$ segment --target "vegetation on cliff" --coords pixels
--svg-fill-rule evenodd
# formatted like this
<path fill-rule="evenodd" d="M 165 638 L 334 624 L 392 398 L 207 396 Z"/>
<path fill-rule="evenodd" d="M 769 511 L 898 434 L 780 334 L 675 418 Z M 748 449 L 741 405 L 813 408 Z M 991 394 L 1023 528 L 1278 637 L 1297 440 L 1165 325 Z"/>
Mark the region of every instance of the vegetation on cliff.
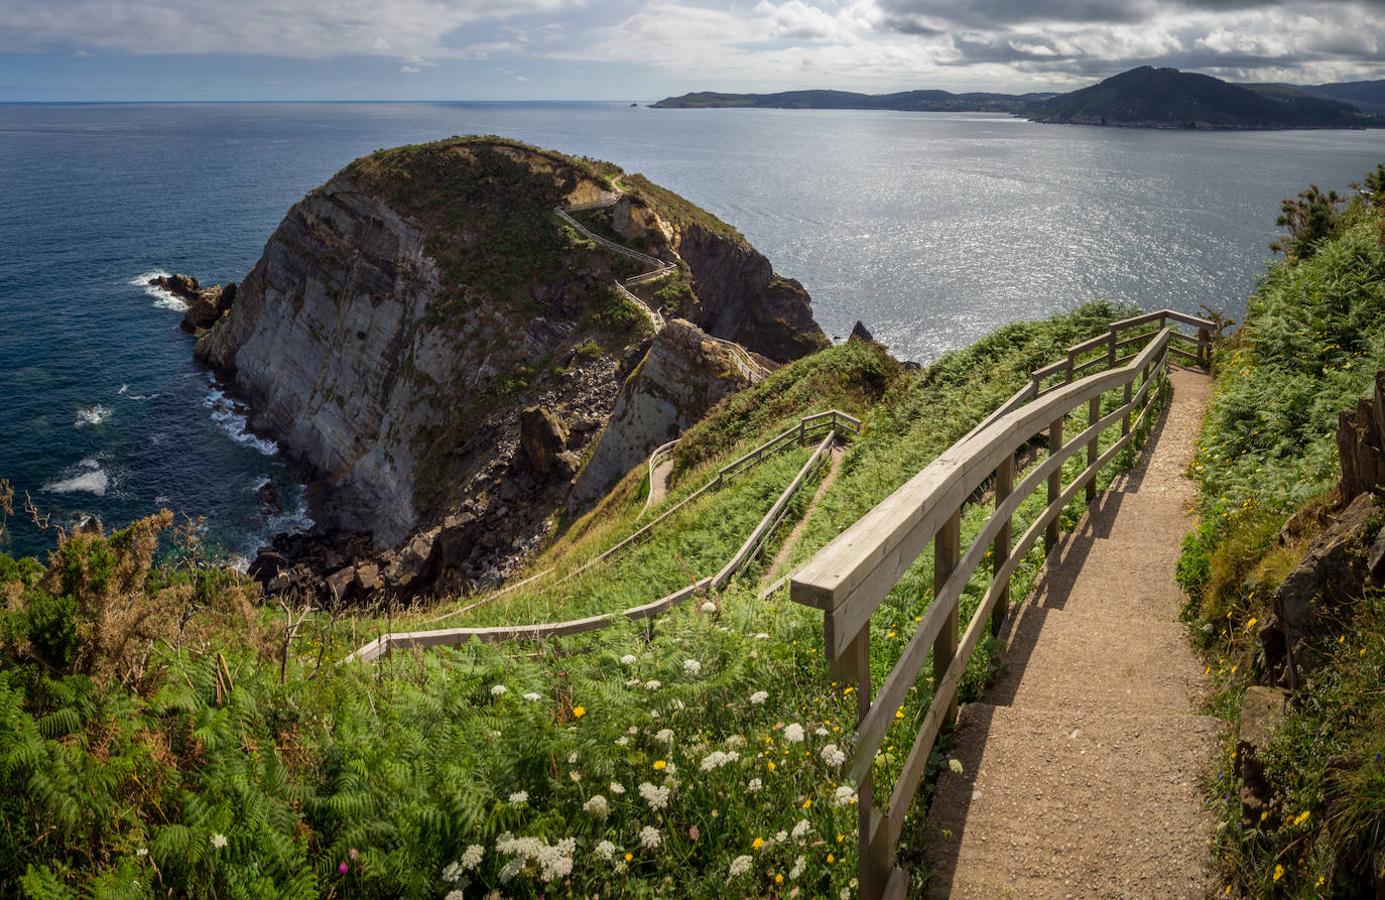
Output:
<path fill-rule="evenodd" d="M 1273 265 L 1249 304 L 1245 323 L 1215 354 L 1215 391 L 1192 472 L 1200 487 L 1200 524 L 1186 541 L 1178 575 L 1190 598 L 1188 616 L 1194 636 L 1207 647 L 1213 711 L 1236 723 L 1250 685 L 1281 683 L 1285 624 L 1277 615 L 1276 595 L 1318 537 L 1341 514 L 1334 490 L 1340 473 L 1335 444 L 1339 415 L 1369 393 L 1385 356 L 1385 166 L 1366 177 L 1373 196 L 1358 196 L 1343 208 L 1315 189 L 1285 203 L 1286 259 Z M 1318 612 L 1322 632 L 1302 649 L 1321 655 L 1321 664 L 1303 677 L 1284 719 L 1255 764 L 1264 769 L 1269 796 L 1253 797 L 1232 731 L 1210 792 L 1223 816 L 1216 844 L 1234 890 L 1253 896 L 1356 896 L 1381 883 L 1385 833 L 1385 703 L 1379 688 L 1385 676 L 1385 609 L 1379 589 L 1359 582 L 1329 585 L 1350 598 L 1339 610 Z"/>
<path fill-rule="evenodd" d="M 46 564 L 0 559 L 0 770 L 9 789 L 0 797 L 0 896 L 442 896 L 453 890 L 633 896 L 850 895 L 855 869 L 855 810 L 839 769 L 849 747 L 855 699 L 829 682 L 823 660 L 821 614 L 738 583 L 721 596 L 683 606 L 641 628 L 623 621 L 601 632 L 534 645 L 484 645 L 392 656 L 370 666 L 337 661 L 380 630 L 416 627 L 419 614 L 359 615 L 250 607 L 246 584 L 202 567 L 194 554 L 156 565 L 144 548 L 166 521 L 154 519 L 112 536 L 70 535 Z M 867 431 L 849 452 L 842 482 L 825 496 L 821 541 L 854 506 L 875 504 L 1023 382 L 1029 369 L 1123 312 L 1093 305 L 1043 323 L 1016 325 L 918 372 L 906 372 L 870 346 L 853 343 L 798 362 L 718 409 L 690 441 L 676 489 L 825 397 L 863 413 Z M 878 611 L 879 665 L 892 665 L 910 631 L 902 626 L 927 608 L 926 557 Z M 606 547 L 634 522 L 643 503 L 631 479 L 570 538 Z M 887 790 L 908 746 L 887 738 L 876 773 Z M 900 711 L 900 734 L 916 728 L 928 690 L 924 684 Z M 718 532 L 673 524 L 671 533 L 689 542 L 730 542 Z M 988 648 L 980 649 L 966 684 L 974 692 L 990 671 Z M 615 568 L 613 592 L 647 584 L 642 571 Z M 1038 564 L 1030 559 L 1015 583 L 1020 595 Z M 1026 505 L 1016 518 L 1020 528 L 1038 511 Z M 967 594 L 979 598 L 986 575 Z"/>

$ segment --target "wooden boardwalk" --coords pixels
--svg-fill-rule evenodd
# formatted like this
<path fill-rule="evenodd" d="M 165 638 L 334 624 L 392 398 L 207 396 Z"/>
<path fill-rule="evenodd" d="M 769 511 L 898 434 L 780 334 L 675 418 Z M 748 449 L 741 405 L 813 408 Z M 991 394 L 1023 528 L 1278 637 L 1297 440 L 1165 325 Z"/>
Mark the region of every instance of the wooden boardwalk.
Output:
<path fill-rule="evenodd" d="M 951 756 L 962 763 L 963 773 L 941 775 L 926 827 L 929 897 L 1017 897 L 1203 897 L 1210 884 L 1208 841 L 1213 823 L 1202 802 L 1198 776 L 1215 755 L 1218 720 L 1196 714 L 1203 674 L 1178 619 L 1182 596 L 1173 578 L 1181 539 L 1191 525 L 1186 513 L 1195 491 L 1183 474 L 1192 457 L 1210 388 L 1206 375 L 1175 369 L 1173 403 L 1144 450 L 1141 464 L 1100 497 L 1079 528 L 1052 550 L 1044 579 L 1006 625 L 1005 673 L 983 699 L 964 708 Z"/>

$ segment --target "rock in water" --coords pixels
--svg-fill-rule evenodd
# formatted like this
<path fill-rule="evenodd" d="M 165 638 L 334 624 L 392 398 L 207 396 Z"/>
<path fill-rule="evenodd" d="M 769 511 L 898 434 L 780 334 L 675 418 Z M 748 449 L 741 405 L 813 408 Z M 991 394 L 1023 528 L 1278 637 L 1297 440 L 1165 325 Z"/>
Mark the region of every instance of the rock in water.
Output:
<path fill-rule="evenodd" d="M 225 312 L 229 310 L 234 302 L 238 287 L 234 281 L 224 286 L 218 285 L 197 291 L 191 297 L 185 298 L 188 306 L 181 325 L 188 331 L 198 331 L 209 328 L 216 323 Z"/>
<path fill-rule="evenodd" d="M 554 207 L 583 205 L 612 195 L 617 167 L 495 138 L 456 138 L 372 154 L 354 162 L 290 209 L 226 311 L 229 288 L 189 313 L 189 325 L 206 329 L 195 350 L 250 405 L 252 430 L 267 435 L 309 471 L 312 512 L 324 534 L 369 533 L 377 553 L 406 545 L 377 569 L 387 591 L 419 592 L 445 579 L 450 585 L 503 575 L 547 532 L 551 514 L 564 506 L 580 456 L 611 419 L 622 386 L 650 346 L 651 327 L 613 285 L 640 270 L 641 264 L 582 238 L 552 212 Z M 619 216 L 605 208 L 575 215 L 617 220 L 644 252 L 675 263 L 668 280 L 635 287 L 649 299 L 666 284 L 677 286 L 694 325 L 782 362 L 827 344 L 800 285 L 782 278 L 732 228 L 638 176 L 623 176 Z M 718 392 L 698 373 L 672 403 L 671 421 L 681 428 L 703 414 Z M 353 559 L 304 552 L 305 564 L 341 567 Z M 600 463 L 607 475 L 630 457 L 603 450 Z M 446 552 L 425 551 L 413 538 L 429 533 Z M 542 420 L 522 415 L 527 408 L 542 408 Z M 444 538 L 433 533 L 451 516 Z"/>
<path fill-rule="evenodd" d="M 172 293 L 185 301 L 190 301 L 196 298 L 199 288 L 198 280 L 190 276 L 175 273 L 167 276 L 157 276 L 151 279 L 149 283 Z"/>
<path fill-rule="evenodd" d="M 849 339 L 857 339 L 872 343 L 876 342 L 872 334 L 863 323 L 862 321 L 857 320 L 850 334 Z"/>

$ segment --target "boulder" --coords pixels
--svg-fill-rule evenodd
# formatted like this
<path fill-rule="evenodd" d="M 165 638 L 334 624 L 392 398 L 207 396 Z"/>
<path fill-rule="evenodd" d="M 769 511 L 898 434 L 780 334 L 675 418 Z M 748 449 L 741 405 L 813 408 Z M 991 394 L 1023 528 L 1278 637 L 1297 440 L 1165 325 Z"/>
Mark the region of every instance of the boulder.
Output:
<path fill-rule="evenodd" d="M 379 566 L 373 562 L 364 562 L 355 567 L 354 575 L 356 584 L 360 589 L 368 594 L 372 594 L 380 590 L 384 585 Z"/>
<path fill-rule="evenodd" d="M 1317 666 L 1320 654 L 1313 648 L 1317 640 L 1334 634 L 1343 607 L 1359 596 L 1370 572 L 1369 568 L 1370 530 L 1378 527 L 1374 497 L 1368 493 L 1357 496 L 1313 542 L 1302 560 L 1276 591 L 1274 602 L 1278 626 L 1283 630 L 1290 688 L 1297 689 L 1305 674 Z"/>
<path fill-rule="evenodd" d="M 391 589 L 405 593 L 428 581 L 434 574 L 437 561 L 435 550 L 441 527 L 436 527 L 427 531 L 417 533 L 400 547 L 395 557 L 384 572 L 384 583 Z"/>
<path fill-rule="evenodd" d="M 1273 791 L 1265 777 L 1263 754 L 1274 734 L 1286 715 L 1288 692 L 1279 688 L 1255 685 L 1247 688 L 1242 701 L 1237 739 L 1237 769 L 1242 781 L 1241 797 L 1244 815 L 1252 822 L 1258 820 L 1259 814 L 1267 805 Z"/>
<path fill-rule="evenodd" d="M 559 457 L 567 448 L 568 430 L 560 418 L 552 411 L 544 407 L 534 406 L 524 409 L 520 417 L 520 444 L 523 455 L 530 468 L 539 475 L 547 477 L 568 469 Z"/>
<path fill-rule="evenodd" d="M 872 343 L 876 342 L 872 334 L 863 323 L 862 321 L 857 320 L 850 334 L 849 339 L 856 339 Z"/>
<path fill-rule="evenodd" d="M 185 330 L 196 331 L 208 328 L 215 324 L 232 305 L 237 291 L 236 282 L 231 282 L 224 286 L 218 285 L 197 291 L 186 299 L 188 307 L 181 324 Z"/>
<path fill-rule="evenodd" d="M 355 584 L 356 572 L 354 567 L 348 565 L 327 576 L 325 583 L 329 600 L 334 606 L 347 600 Z"/>
<path fill-rule="evenodd" d="M 150 283 L 171 293 L 186 301 L 196 299 L 199 289 L 199 284 L 196 278 L 180 274 L 172 274 L 165 276 L 158 276 L 151 279 Z"/>

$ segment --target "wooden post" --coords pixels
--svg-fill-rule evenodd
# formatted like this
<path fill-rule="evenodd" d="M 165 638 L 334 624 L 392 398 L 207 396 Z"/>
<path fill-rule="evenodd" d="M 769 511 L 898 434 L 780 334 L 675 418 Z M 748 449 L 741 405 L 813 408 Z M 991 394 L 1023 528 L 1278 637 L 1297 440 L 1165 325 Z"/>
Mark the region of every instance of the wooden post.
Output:
<path fill-rule="evenodd" d="M 1114 325 L 1110 327 L 1108 339 L 1109 344 L 1108 349 L 1108 370 L 1112 370 L 1116 367 L 1118 354 L 1117 353 L 1117 332 Z"/>
<path fill-rule="evenodd" d="M 1006 515 L 992 545 L 993 574 L 998 573 L 1009 558 L 1011 546 L 1012 515 Z M 995 503 L 997 509 L 1013 491 L 1014 454 L 1012 453 L 1003 460 L 996 470 Z M 1006 585 L 999 591 L 992 614 L 991 623 L 992 634 L 998 634 L 1008 610 L 1010 595 L 1007 577 Z"/>
<path fill-rule="evenodd" d="M 1100 433 L 1098 432 L 1089 439 L 1087 446 L 1087 463 L 1088 469 L 1095 464 L 1099 456 L 1099 443 Z M 1097 424 L 1101 417 L 1101 401 L 1099 395 L 1089 401 L 1088 427 L 1090 427 Z M 1095 500 L 1097 489 L 1096 478 L 1094 473 L 1085 486 L 1086 501 L 1090 503 Z"/>
<path fill-rule="evenodd" d="M 860 897 L 877 897 L 882 896 L 893 866 L 892 851 L 888 841 L 889 828 L 875 809 L 873 801 L 873 780 L 869 772 L 858 786 L 858 873 Z M 870 627 L 868 622 L 840 655 L 829 659 L 830 677 L 840 686 L 852 686 L 855 692 L 858 725 L 870 711 L 872 687 L 870 673 L 869 638 Z M 829 612 L 826 617 L 826 646 L 831 647 L 833 643 L 833 616 Z"/>
<path fill-rule="evenodd" d="M 1047 483 L 1047 502 L 1050 507 L 1057 502 L 1062 491 L 1061 464 L 1049 475 Z M 1049 455 L 1054 455 L 1062 448 L 1063 440 L 1064 418 L 1060 417 L 1049 427 Z M 1046 526 L 1045 537 L 1045 553 L 1051 553 L 1058 543 L 1059 537 L 1059 522 L 1057 516 Z"/>
<path fill-rule="evenodd" d="M 800 420 L 798 440 L 800 444 L 805 443 L 806 433 L 806 420 L 801 418 Z"/>
<path fill-rule="evenodd" d="M 1074 375 L 1074 355 L 1070 350 L 1067 355 L 1065 371 L 1065 383 L 1069 384 L 1073 381 Z"/>
<path fill-rule="evenodd" d="M 1040 393 L 1040 378 L 1035 374 L 1032 378 L 1032 384 L 1033 396 L 1036 400 Z"/>
<path fill-rule="evenodd" d="M 1211 359 L 1211 343 L 1210 332 L 1204 327 L 1198 329 L 1198 350 L 1199 364 L 1206 369 L 1210 369 Z"/>
<path fill-rule="evenodd" d="M 934 587 L 935 595 L 952 573 L 960 559 L 960 534 L 961 512 L 959 507 L 937 533 L 934 542 Z M 934 692 L 936 692 L 957 652 L 959 643 L 958 614 L 957 602 L 955 600 L 934 646 L 933 659 Z M 955 696 L 942 719 L 944 724 L 950 724 L 955 720 L 957 705 Z"/>

